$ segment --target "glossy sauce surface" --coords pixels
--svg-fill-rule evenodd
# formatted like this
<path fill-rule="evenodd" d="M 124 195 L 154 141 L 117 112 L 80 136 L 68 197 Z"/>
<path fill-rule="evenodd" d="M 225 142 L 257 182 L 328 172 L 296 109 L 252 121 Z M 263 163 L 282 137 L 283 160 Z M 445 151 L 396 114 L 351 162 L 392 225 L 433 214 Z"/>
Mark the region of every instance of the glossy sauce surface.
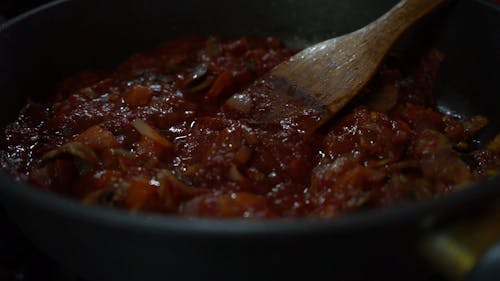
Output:
<path fill-rule="evenodd" d="M 63 81 L 46 102 L 28 102 L 15 122 L 7 126 L 3 134 L 0 160 L 3 169 L 17 178 L 39 187 L 79 199 L 90 204 L 100 204 L 137 211 L 174 213 L 185 216 L 263 218 L 292 217 L 332 217 L 362 208 L 385 207 L 435 197 L 461 188 L 468 182 L 495 174 L 499 169 L 500 137 L 496 138 L 488 147 L 476 149 L 470 140 L 487 122 L 485 117 L 458 118 L 437 112 L 433 89 L 444 55 L 432 49 L 419 60 L 405 59 L 398 55 L 391 56 L 365 91 L 365 95 L 326 125 L 312 133 L 307 128 L 319 113 L 290 103 L 279 109 L 272 107 L 273 91 L 258 78 L 292 55 L 294 51 L 286 49 L 274 38 L 254 38 L 222 39 L 217 37 L 197 38 L 192 37 L 168 41 L 154 50 L 134 55 L 111 71 L 85 71 Z M 281 118 L 275 123 L 264 124 L 255 120 L 258 112 L 274 109 Z M 253 83 L 251 90 L 242 91 Z"/>

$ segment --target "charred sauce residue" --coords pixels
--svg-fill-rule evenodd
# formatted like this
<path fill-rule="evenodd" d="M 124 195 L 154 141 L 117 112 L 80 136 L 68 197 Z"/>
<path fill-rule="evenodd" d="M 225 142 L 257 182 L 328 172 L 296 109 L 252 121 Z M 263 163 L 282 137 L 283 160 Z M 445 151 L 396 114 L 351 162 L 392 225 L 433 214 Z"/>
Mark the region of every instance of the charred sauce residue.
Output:
<path fill-rule="evenodd" d="M 494 174 L 500 168 L 500 137 L 484 148 L 472 149 L 470 139 L 488 123 L 485 117 L 459 118 L 437 112 L 433 90 L 443 55 L 433 49 L 416 62 L 408 64 L 398 56 L 391 56 L 365 91 L 367 95 L 314 134 L 305 133 L 303 118 L 314 118 L 314 111 L 287 117 L 275 124 L 264 124 L 252 121 L 251 111 L 267 110 L 266 101 L 271 98 L 266 91 L 234 95 L 293 54 L 273 38 L 243 38 L 232 40 L 209 37 L 171 40 L 154 50 L 134 55 L 110 72 L 85 71 L 64 81 L 45 103 L 28 102 L 15 121 L 6 127 L 1 142 L 0 160 L 3 169 L 22 181 L 94 204 L 99 204 L 139 211 L 174 213 L 186 216 L 264 218 L 283 217 L 331 217 L 361 208 L 382 207 L 430 198 L 462 188 L 466 183 Z"/>

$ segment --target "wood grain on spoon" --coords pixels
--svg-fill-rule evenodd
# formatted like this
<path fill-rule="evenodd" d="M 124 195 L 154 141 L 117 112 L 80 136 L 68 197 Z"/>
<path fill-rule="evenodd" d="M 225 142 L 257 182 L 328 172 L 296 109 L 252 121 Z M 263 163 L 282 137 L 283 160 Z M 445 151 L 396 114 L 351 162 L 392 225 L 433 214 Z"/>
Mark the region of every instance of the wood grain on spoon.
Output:
<path fill-rule="evenodd" d="M 352 33 L 325 41 L 303 50 L 275 68 L 266 76 L 244 92 L 237 94 L 230 98 L 229 103 L 239 100 L 255 101 L 259 108 L 254 108 L 245 113 L 258 123 L 276 124 L 297 116 L 301 116 L 305 118 L 295 119 L 297 128 L 307 131 L 313 131 L 344 107 L 370 80 L 388 52 L 404 31 L 442 4 L 448 0 L 403 0 L 376 21 Z"/>

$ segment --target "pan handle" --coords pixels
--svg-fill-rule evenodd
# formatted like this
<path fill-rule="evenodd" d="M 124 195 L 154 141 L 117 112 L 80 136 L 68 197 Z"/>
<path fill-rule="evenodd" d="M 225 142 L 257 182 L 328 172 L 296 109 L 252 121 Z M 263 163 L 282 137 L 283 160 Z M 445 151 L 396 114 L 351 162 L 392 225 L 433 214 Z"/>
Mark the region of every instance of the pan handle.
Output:
<path fill-rule="evenodd" d="M 500 277 L 500 242 L 489 249 L 480 259 L 467 278 L 467 281 L 497 281 Z"/>
<path fill-rule="evenodd" d="M 433 231 L 424 236 L 421 241 L 420 248 L 422 254 L 442 275 L 452 281 L 496 281 L 500 279 L 500 201 L 497 201 L 492 207 L 486 208 L 480 217 L 468 218 L 457 224 L 452 225 L 436 231 Z"/>

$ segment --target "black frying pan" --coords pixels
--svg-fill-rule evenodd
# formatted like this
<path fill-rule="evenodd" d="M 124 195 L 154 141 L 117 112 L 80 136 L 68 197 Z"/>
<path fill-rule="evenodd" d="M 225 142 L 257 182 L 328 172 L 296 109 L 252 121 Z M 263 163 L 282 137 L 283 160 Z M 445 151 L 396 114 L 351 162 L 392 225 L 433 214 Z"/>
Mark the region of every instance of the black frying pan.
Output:
<path fill-rule="evenodd" d="M 350 214 L 334 220 L 294 220 L 260 221 L 189 219 L 149 214 L 130 215 L 121 211 L 88 206 L 17 183 L 4 174 L 0 174 L 0 199 L 10 215 L 40 248 L 70 270 L 89 280 L 236 280 L 241 279 L 260 280 L 304 277 L 308 280 L 423 280 L 423 264 L 416 253 L 417 242 L 422 234 L 430 229 L 454 222 L 500 196 L 500 178 L 475 184 L 468 189 L 443 198 L 392 209 Z M 255 1 L 131 1 L 68 0 L 57 1 L 19 17 L 0 27 L 0 61 L 1 121 L 4 125 L 12 119 L 28 97 L 39 98 L 46 94 L 54 83 L 66 75 L 87 67 L 109 68 L 131 53 L 145 49 L 175 36 L 189 34 L 254 35 L 276 35 L 292 46 L 300 46 L 352 31 L 375 19 L 398 1 L 392 0 L 330 0 L 305 1 L 295 0 Z M 500 131 L 498 67 L 500 63 L 500 14 L 498 10 L 473 0 L 457 1 L 422 25 L 398 47 L 411 53 L 433 46 L 447 54 L 438 88 L 440 105 L 445 109 L 467 115 L 480 113 L 489 117 L 491 130 L 484 133 L 484 140 Z"/>

